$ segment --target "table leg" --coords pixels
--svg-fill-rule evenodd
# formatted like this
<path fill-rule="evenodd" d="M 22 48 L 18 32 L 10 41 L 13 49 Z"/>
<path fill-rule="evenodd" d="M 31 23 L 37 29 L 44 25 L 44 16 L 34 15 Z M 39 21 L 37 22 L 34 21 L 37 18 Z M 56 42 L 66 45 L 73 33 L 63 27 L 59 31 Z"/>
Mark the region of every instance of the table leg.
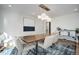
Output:
<path fill-rule="evenodd" d="M 38 53 L 38 41 L 36 41 L 36 50 L 35 55 L 39 54 Z"/>

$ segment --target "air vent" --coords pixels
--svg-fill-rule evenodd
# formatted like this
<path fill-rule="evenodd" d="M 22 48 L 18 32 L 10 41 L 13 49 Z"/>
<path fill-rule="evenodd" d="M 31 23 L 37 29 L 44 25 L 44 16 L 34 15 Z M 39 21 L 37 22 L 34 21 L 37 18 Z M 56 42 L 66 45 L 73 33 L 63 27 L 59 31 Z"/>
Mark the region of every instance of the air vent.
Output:
<path fill-rule="evenodd" d="M 43 4 L 41 4 L 38 6 L 47 11 L 50 11 L 50 9 L 46 6 Z"/>

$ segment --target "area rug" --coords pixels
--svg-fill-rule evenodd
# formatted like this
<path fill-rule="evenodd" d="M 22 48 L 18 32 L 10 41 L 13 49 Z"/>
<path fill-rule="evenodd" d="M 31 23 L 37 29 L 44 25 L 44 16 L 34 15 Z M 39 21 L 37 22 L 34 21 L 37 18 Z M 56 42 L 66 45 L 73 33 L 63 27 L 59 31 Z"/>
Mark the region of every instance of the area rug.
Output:
<path fill-rule="evenodd" d="M 75 46 L 69 45 L 64 46 L 66 45 L 60 45 L 62 44 L 58 45 L 55 44 L 51 46 L 46 49 L 44 49 L 40 47 L 38 47 L 38 51 L 37 55 L 75 55 L 75 49 L 76 51 Z M 36 55 L 33 53 L 35 50 L 35 48 L 29 50 L 27 55 Z"/>

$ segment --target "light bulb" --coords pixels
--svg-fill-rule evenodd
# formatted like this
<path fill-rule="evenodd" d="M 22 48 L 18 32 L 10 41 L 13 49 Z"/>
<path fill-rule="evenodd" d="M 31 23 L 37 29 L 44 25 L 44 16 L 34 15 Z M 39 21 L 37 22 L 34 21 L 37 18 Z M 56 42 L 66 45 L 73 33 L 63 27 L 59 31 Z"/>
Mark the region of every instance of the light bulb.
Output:
<path fill-rule="evenodd" d="M 38 19 L 41 19 L 41 16 L 38 16 Z"/>

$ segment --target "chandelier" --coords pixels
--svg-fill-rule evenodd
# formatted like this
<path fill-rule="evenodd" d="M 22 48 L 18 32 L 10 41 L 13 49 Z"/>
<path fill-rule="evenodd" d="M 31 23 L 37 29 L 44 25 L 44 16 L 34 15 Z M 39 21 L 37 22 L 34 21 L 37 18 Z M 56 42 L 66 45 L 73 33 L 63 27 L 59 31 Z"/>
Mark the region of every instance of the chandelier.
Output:
<path fill-rule="evenodd" d="M 43 13 L 40 15 L 38 15 L 38 19 L 40 19 L 44 21 L 50 22 L 51 20 L 51 19 L 47 14 Z"/>

